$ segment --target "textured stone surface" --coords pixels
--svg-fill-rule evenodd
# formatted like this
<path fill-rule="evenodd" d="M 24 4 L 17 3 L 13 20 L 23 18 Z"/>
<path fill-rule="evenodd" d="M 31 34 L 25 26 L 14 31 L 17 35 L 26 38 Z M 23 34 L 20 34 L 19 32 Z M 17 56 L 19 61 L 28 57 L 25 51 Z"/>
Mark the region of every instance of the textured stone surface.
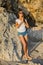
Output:
<path fill-rule="evenodd" d="M 25 64 L 26 63 L 19 63 L 12 61 L 8 61 L 8 62 L 1 59 L 0 61 L 0 65 L 32 65 L 30 64 L 35 65 L 40 65 L 42 64 L 38 63 L 37 64 L 32 62 L 33 61 L 29 61 L 29 62 Z"/>
<path fill-rule="evenodd" d="M 5 9 L 1 8 L 1 10 L 0 10 L 0 58 L 3 59 L 2 64 L 3 65 L 6 64 L 6 65 L 11 65 L 12 64 L 12 65 L 14 65 L 14 63 L 12 63 L 10 61 L 19 61 L 21 59 L 21 56 L 22 56 L 21 50 L 22 51 L 22 46 L 18 37 L 17 32 L 14 23 L 15 23 L 16 16 L 14 15 L 14 13 L 8 13 L 8 12 L 6 12 L 6 11 L 4 12 Z M 35 47 L 36 48 L 36 46 L 41 45 L 39 44 L 39 40 L 41 44 L 41 41 L 43 41 L 42 37 L 43 38 L 42 34 L 43 34 L 43 29 L 37 27 L 37 28 L 31 28 L 31 29 L 28 29 L 27 33 L 28 31 L 29 39 L 31 40 L 29 42 L 31 43 L 29 44 L 29 50 L 31 52 L 33 51 L 33 53 L 31 54 L 31 56 L 34 56 L 34 53 L 36 53 L 37 54 L 37 52 L 34 52 Z M 40 53 L 40 51 L 38 50 L 39 48 L 43 48 L 43 47 L 41 47 L 40 46 L 36 50 L 39 51 L 40 54 L 42 54 L 43 53 L 43 51 Z M 31 64 L 34 65 L 34 62 L 31 62 L 30 60 L 29 65 L 31 65 Z M 9 63 L 11 63 L 11 64 L 9 64 L 6 62 L 5 61 L 8 61 Z M 21 63 L 17 65 L 20 65 L 20 64 L 23 65 Z M 36 45 L 37 43 L 38 45 Z M 35 57 L 33 57 L 34 59 Z M 39 55 L 37 56 L 38 57 Z M 36 64 L 38 65 L 37 63 Z M 39 35 L 39 34 L 41 34 Z M 43 45 L 43 44 L 41 46 Z M 4 61 L 4 60 L 6 60 Z M 26 65 L 24 64 L 24 65 Z M 37 28 L 38 28 L 38 29 Z M 43 42 L 42 42 L 43 43 Z M 36 45 L 36 46 L 35 45 Z M 33 55 L 32 55 L 33 54 Z M 42 55 L 43 56 L 43 55 Z M 16 64 L 15 64 L 16 65 Z M 27 65 L 28 65 L 28 64 Z"/>
<path fill-rule="evenodd" d="M 2 3 L 2 0 L 0 0 L 0 7 Z"/>
<path fill-rule="evenodd" d="M 2 12 L 2 13 L 0 13 L 0 58 L 3 58 L 4 60 L 9 60 L 10 61 L 10 60 L 17 60 L 19 58 L 19 56 L 21 56 L 21 44 L 20 44 L 20 41 L 18 41 L 18 36 L 17 36 L 17 32 L 15 31 L 16 30 L 16 28 L 14 28 L 14 25 L 11 25 L 11 23 L 8 23 L 12 21 L 12 19 L 11 18 L 9 19 L 9 17 L 11 17 L 10 14 L 8 14 L 7 12 Z M 18 54 L 18 52 L 20 53 Z M 3 8 L 2 8 L 3 9 Z M 12 17 L 13 18 L 13 17 Z M 11 20 L 10 19 L 11 19 Z M 18 44 L 19 44 L 19 45 Z M 19 49 L 20 48 L 20 49 Z M 18 57 L 18 58 L 17 57 Z"/>

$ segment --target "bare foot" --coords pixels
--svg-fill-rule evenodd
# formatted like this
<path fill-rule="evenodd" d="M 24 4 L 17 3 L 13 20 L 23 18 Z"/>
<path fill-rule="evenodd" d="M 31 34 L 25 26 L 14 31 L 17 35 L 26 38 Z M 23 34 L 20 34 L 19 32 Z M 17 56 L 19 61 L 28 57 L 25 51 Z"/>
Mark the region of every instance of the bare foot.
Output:
<path fill-rule="evenodd" d="M 27 55 L 23 55 L 23 59 L 28 60 L 32 60 L 32 57 L 31 57 Z"/>
<path fill-rule="evenodd" d="M 27 57 L 28 60 L 32 60 L 32 57 L 28 56 Z"/>
<path fill-rule="evenodd" d="M 23 61 L 24 59 L 27 60 L 27 56 L 23 55 L 22 59 L 23 57 Z"/>

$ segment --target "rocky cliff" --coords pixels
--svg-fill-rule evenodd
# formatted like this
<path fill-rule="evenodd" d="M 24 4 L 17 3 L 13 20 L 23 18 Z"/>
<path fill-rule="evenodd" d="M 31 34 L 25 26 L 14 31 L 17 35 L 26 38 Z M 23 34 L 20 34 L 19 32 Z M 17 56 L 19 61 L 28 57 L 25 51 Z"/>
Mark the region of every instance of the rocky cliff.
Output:
<path fill-rule="evenodd" d="M 15 25 L 14 26 L 15 22 L 16 17 L 17 18 L 15 14 L 11 12 L 12 13 L 7 12 L 5 8 L 1 7 L 0 8 L 0 59 L 2 59 L 9 62 L 12 61 L 17 61 L 21 60 L 22 54 L 22 46 L 18 37 Z M 29 38 L 28 43 L 30 43 L 29 46 L 29 53 L 32 53 L 30 54 L 34 59 L 38 59 L 36 58 L 40 57 L 40 59 L 43 59 L 43 49 L 42 51 L 43 47 L 43 43 L 42 45 L 43 41 L 43 28 L 39 27 L 35 27 L 31 28 L 27 30 Z M 34 62 L 29 62 L 29 64 L 33 64 L 34 65 Z M 3 63 L 4 61 L 0 60 L 3 65 Z M 42 48 L 41 49 L 41 50 L 38 49 Z M 41 42 L 41 46 L 40 44 Z M 39 61 L 41 60 L 37 60 Z M 13 65 L 13 63 L 11 64 Z M 36 48 L 37 48 L 37 49 L 36 50 Z M 5 62 L 5 63 L 6 63 L 7 62 Z M 40 63 L 41 62 L 39 62 L 39 63 Z M 37 63 L 36 62 L 36 64 L 37 64 Z M 42 64 L 43 64 L 43 63 L 42 62 Z"/>
<path fill-rule="evenodd" d="M 12 25 L 13 21 L 15 22 L 15 18 L 17 17 L 13 13 L 10 13 L 10 14 L 6 12 L 4 12 L 5 10 L 5 9 L 0 7 L 0 58 L 3 58 L 4 60 L 9 60 L 10 61 L 10 60 L 15 60 L 16 59 L 17 61 L 16 52 L 19 58 L 19 55 L 21 56 L 21 46 L 20 46 L 21 44 L 19 44 L 20 43 L 20 41 L 18 41 L 18 36 L 17 36 L 16 28 L 14 27 L 14 25 Z M 17 44 L 17 48 L 16 48 L 16 44 Z M 19 55 L 18 55 L 18 52 L 19 52 Z M 11 20 L 14 19 L 13 21 Z M 18 44 L 19 44 L 19 47 Z M 11 19 L 11 18 L 13 18 Z M 18 48 L 18 50 L 17 49 Z M 20 48 L 20 49 L 19 49 Z"/>
<path fill-rule="evenodd" d="M 6 1 L 6 0 L 0 0 L 0 65 L 22 65 L 21 63 L 20 64 L 18 64 L 17 63 L 15 64 L 15 62 L 12 61 L 20 61 L 22 57 L 22 46 L 17 34 L 17 31 L 15 26 L 15 20 L 17 17 L 16 16 L 17 14 L 16 15 L 14 13 L 17 12 L 17 9 L 18 7 L 22 7 L 23 10 L 25 12 L 25 16 L 26 14 L 28 15 L 28 13 L 31 13 L 32 15 L 29 14 L 32 17 L 32 15 L 32 14 L 36 22 L 37 22 L 36 25 L 38 24 L 38 26 L 37 27 L 33 27 L 28 29 L 27 31 L 28 32 L 28 37 L 30 38 L 28 39 L 28 49 L 29 49 L 29 53 L 30 53 L 30 55 L 33 57 L 33 60 L 28 62 L 28 64 L 27 65 L 43 65 L 43 0 L 19 0 L 19 5 L 15 6 L 16 3 L 14 2 L 14 0 L 12 0 L 13 2 L 12 3 L 14 2 L 15 3 L 14 5 L 12 5 L 12 7 L 15 7 L 13 12 L 11 11 L 12 9 L 10 9 L 11 7 L 10 8 L 7 7 L 7 5 L 10 6 L 7 4 L 5 8 L 5 3 L 3 5 L 2 4 L 3 1 Z M 11 2 L 10 2 L 11 0 L 7 0 L 8 1 L 7 3 L 9 2 L 9 4 L 11 4 Z M 31 18 L 29 18 L 29 22 Z M 1 6 L 4 6 L 4 8 L 2 7 Z M 7 9 L 9 9 L 8 11 Z M 41 23 L 41 25 L 39 23 Z M 16 8 L 16 10 L 15 9 Z M 16 0 L 17 1 L 17 0 Z M 7 8 L 6 7 L 7 7 Z M 17 7 L 17 8 L 16 8 Z M 10 11 L 10 12 L 9 12 Z M 39 25 L 40 25 L 40 26 Z M 25 64 L 24 65 L 25 65 Z"/>

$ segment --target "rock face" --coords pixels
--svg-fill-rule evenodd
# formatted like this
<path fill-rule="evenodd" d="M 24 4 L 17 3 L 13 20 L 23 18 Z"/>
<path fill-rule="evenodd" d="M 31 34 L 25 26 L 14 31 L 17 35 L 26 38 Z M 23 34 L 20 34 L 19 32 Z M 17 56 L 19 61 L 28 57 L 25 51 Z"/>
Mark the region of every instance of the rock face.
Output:
<path fill-rule="evenodd" d="M 2 12 L 0 13 L 0 58 L 4 59 L 4 60 L 9 60 L 10 62 L 11 60 L 17 60 L 20 59 L 21 56 L 21 44 L 20 44 L 20 41 L 18 39 L 16 28 L 14 27 L 14 25 L 11 25 L 11 23 L 10 23 L 11 21 L 13 22 L 14 20 L 12 21 L 13 18 L 15 18 L 16 16 L 11 14 L 11 13 L 9 14 L 10 13 L 4 12 L 3 8 L 2 7 L 0 11 Z M 14 16 L 12 17 L 12 16 Z M 3 11 L 2 11 L 3 10 Z M 11 18 L 12 18 L 12 19 Z M 18 44 L 19 44 L 19 45 Z M 20 49 L 19 49 L 20 48 Z M 19 53 L 19 54 L 18 54 Z"/>
<path fill-rule="evenodd" d="M 0 0 L 0 7 L 2 3 L 2 0 Z"/>
<path fill-rule="evenodd" d="M 4 8 L 0 7 L 0 59 L 2 59 L 6 61 L 17 61 L 21 59 L 22 54 L 21 50 L 22 52 L 22 46 L 18 37 L 16 28 L 14 24 L 15 23 L 16 15 L 15 17 L 14 13 L 8 13 Z M 40 41 L 43 41 L 43 29 L 37 28 L 39 29 L 35 28 L 32 28 L 27 30 L 29 38 L 30 38 L 32 45 L 30 44 L 31 47 L 29 48 L 31 48 L 30 51 L 30 52 L 34 50 L 35 48 L 36 47 L 32 48 L 32 46 L 33 46 Z M 30 65 L 33 64 L 34 65 L 34 63 L 33 62 L 29 62 Z M 43 52 L 42 50 L 42 53 L 40 53 L 40 50 L 39 53 L 42 54 Z M 33 53 L 30 55 L 35 55 Z M 39 49 L 38 47 L 36 50 Z M 33 43 L 34 41 L 34 45 Z M 42 48 L 43 48 L 43 47 L 42 46 Z M 5 61 L 5 63 L 6 63 L 6 62 Z M 13 64 L 12 63 L 12 65 L 13 65 Z"/>

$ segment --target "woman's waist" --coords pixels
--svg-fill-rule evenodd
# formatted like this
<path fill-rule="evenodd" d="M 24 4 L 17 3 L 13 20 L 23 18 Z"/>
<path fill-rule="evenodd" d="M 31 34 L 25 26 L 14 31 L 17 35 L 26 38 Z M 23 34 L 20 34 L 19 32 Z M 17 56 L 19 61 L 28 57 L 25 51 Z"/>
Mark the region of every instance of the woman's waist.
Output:
<path fill-rule="evenodd" d="M 25 30 L 23 31 L 16 31 L 19 33 L 23 33 L 28 31 Z"/>
<path fill-rule="evenodd" d="M 17 31 L 20 32 L 25 32 L 26 31 L 26 27 L 21 27 L 23 28 L 19 27 L 21 28 L 17 28 Z"/>
<path fill-rule="evenodd" d="M 25 32 L 26 31 L 26 27 L 25 29 L 17 29 L 18 32 Z"/>

